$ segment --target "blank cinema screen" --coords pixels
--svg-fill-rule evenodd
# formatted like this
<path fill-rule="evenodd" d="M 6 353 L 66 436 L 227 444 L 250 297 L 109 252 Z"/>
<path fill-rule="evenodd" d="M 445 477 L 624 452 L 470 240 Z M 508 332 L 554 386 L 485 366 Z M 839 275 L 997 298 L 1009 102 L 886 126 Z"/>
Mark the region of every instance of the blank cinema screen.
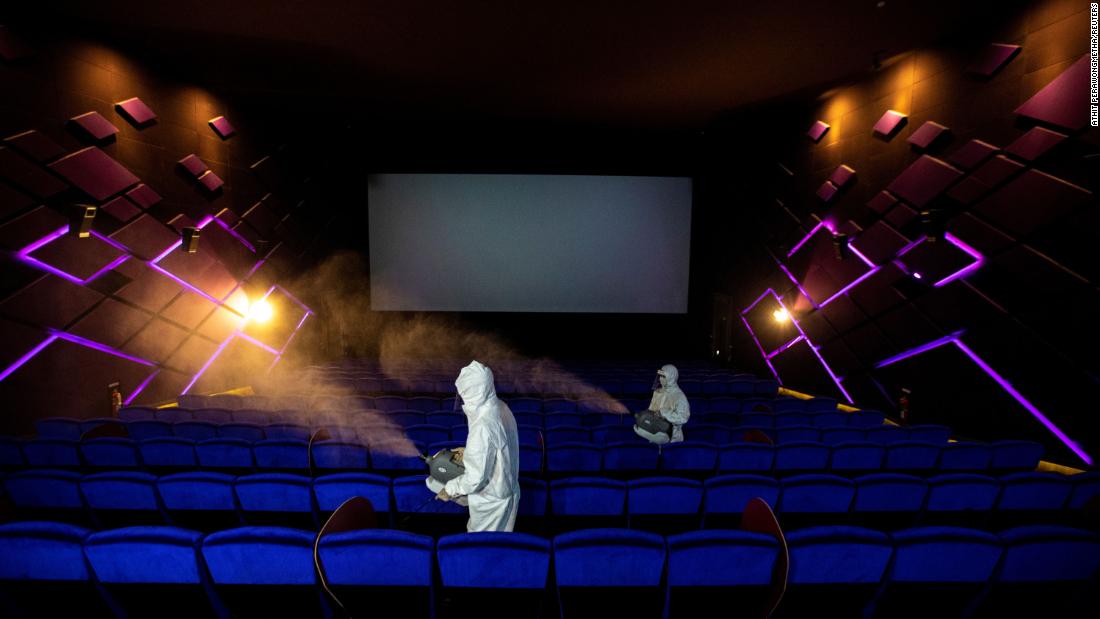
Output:
<path fill-rule="evenodd" d="M 462 174 L 380 174 L 369 177 L 369 212 L 371 303 L 373 310 L 616 313 L 686 313 L 687 307 L 692 189 L 691 178 L 673 177 Z"/>

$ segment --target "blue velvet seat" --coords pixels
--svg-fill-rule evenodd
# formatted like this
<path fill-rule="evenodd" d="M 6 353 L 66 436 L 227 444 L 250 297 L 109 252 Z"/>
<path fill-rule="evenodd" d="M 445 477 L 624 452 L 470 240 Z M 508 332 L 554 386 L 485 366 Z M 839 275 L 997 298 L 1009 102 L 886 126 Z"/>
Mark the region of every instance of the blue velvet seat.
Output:
<path fill-rule="evenodd" d="M 196 408 L 192 414 L 194 420 L 209 422 L 215 424 L 221 424 L 232 423 L 233 419 L 232 411 L 227 409 L 217 408 L 204 408 Z"/>
<path fill-rule="evenodd" d="M 198 467 L 198 462 L 194 441 L 177 437 L 164 437 L 144 440 L 139 443 L 139 450 L 146 470 L 163 473 L 187 470 L 192 470 Z"/>
<path fill-rule="evenodd" d="M 686 440 L 682 442 L 668 444 L 662 447 L 660 463 L 660 469 L 664 471 L 703 476 L 716 471 L 718 458 L 718 446 L 712 443 L 707 443 L 700 441 Z"/>
<path fill-rule="evenodd" d="M 234 438 L 252 442 L 260 441 L 266 439 L 264 427 L 256 424 L 241 422 L 236 422 L 232 423 L 223 423 L 218 426 L 218 436 L 222 438 Z"/>
<path fill-rule="evenodd" d="M 327 614 L 327 605 L 318 588 L 313 556 L 315 533 L 280 527 L 241 527 L 207 535 L 202 542 L 202 554 L 219 597 L 231 612 L 239 616 L 322 616 Z"/>
<path fill-rule="evenodd" d="M 895 557 L 873 615 L 878 618 L 965 617 L 969 607 L 981 593 L 997 567 L 1003 548 L 997 537 L 989 533 L 972 529 L 949 527 L 918 527 L 892 533 L 895 550 Z"/>
<path fill-rule="evenodd" d="M 845 522 L 855 493 L 854 481 L 837 476 L 820 474 L 807 474 L 785 478 L 781 482 L 781 495 L 778 507 L 778 513 L 781 523 L 786 527 L 810 524 L 833 524 Z"/>
<path fill-rule="evenodd" d="M 193 471 L 159 477 L 156 481 L 158 494 L 172 524 L 181 527 L 208 532 L 240 526 L 242 523 L 233 486 L 235 478 L 227 474 L 212 472 Z"/>
<path fill-rule="evenodd" d="M 361 471 L 370 469 L 370 457 L 367 447 L 356 442 L 336 440 L 323 440 L 314 442 L 312 446 L 312 456 L 314 468 L 320 473 L 329 472 L 357 470 Z"/>
<path fill-rule="evenodd" d="M 212 422 L 203 420 L 197 420 L 179 421 L 173 424 L 173 431 L 177 437 L 184 438 L 197 442 L 217 438 L 218 434 L 218 425 Z"/>
<path fill-rule="evenodd" d="M 771 445 L 756 443 L 743 442 L 727 444 L 720 448 L 718 463 L 718 471 L 725 472 L 758 473 L 769 472 L 773 469 L 775 454 L 775 448 Z"/>
<path fill-rule="evenodd" d="M 366 473 L 339 473 L 316 477 L 312 482 L 313 492 L 322 520 L 326 519 L 328 514 L 334 511 L 349 498 L 357 496 L 367 499 L 383 522 L 387 521 L 392 508 L 390 479 L 384 476 Z"/>
<path fill-rule="evenodd" d="M 38 438 L 50 438 L 74 440 L 78 440 L 83 432 L 81 428 L 81 423 L 80 419 L 60 417 L 53 417 L 39 420 L 34 423 Z"/>
<path fill-rule="evenodd" d="M 577 442 L 554 445 L 548 445 L 546 452 L 547 462 L 547 471 L 553 475 L 600 472 L 602 462 L 602 451 L 596 444 Z"/>
<path fill-rule="evenodd" d="M 309 428 L 304 425 L 293 423 L 276 423 L 265 426 L 265 435 L 269 440 L 280 439 L 292 439 L 308 441 L 311 433 Z"/>
<path fill-rule="evenodd" d="M 91 531 L 74 525 L 52 522 L 18 522 L 0 525 L 0 594 L 0 615 L 7 617 L 114 617 L 112 609 L 97 591 L 84 559 L 83 543 Z"/>
<path fill-rule="evenodd" d="M 913 525 L 923 506 L 928 492 L 927 480 L 917 476 L 893 473 L 876 473 L 855 478 L 856 490 L 852 511 L 857 522 L 865 526 L 882 529 L 896 529 Z"/>
<path fill-rule="evenodd" d="M 834 473 L 843 475 L 848 474 L 880 471 L 883 465 L 885 456 L 884 446 L 867 441 L 838 443 L 832 446 L 829 466 L 829 470 Z"/>
<path fill-rule="evenodd" d="M 21 448 L 27 464 L 33 467 L 66 468 L 77 469 L 83 466 L 79 451 L 79 442 L 71 439 L 32 439 L 23 442 Z"/>
<path fill-rule="evenodd" d="M 789 549 L 790 561 L 787 590 L 773 617 L 807 617 L 827 607 L 832 617 L 860 617 L 870 602 L 884 575 L 893 553 L 893 545 L 886 533 L 858 527 L 842 526 L 821 526 L 787 532 L 785 535 Z"/>
<path fill-rule="evenodd" d="M 668 551 L 668 602 L 670 617 L 696 617 L 710 615 L 717 607 L 743 610 L 748 617 L 753 609 L 760 608 L 769 596 L 774 569 L 780 550 L 777 538 L 760 533 L 732 530 L 689 532 L 671 536 L 667 539 Z"/>
<path fill-rule="evenodd" d="M 1 479 L 5 493 L 14 506 L 16 517 L 22 520 L 55 520 L 81 525 L 88 525 L 92 524 L 79 488 L 80 474 L 72 471 L 52 469 L 32 469 L 8 474 Z"/>
<path fill-rule="evenodd" d="M 754 498 L 761 498 L 774 508 L 778 502 L 780 489 L 779 483 L 775 478 L 748 474 L 730 474 L 713 477 L 704 481 L 703 516 L 703 524 L 707 529 L 736 528 L 740 523 L 742 514 L 748 502 Z"/>
<path fill-rule="evenodd" d="M 591 441 L 599 445 L 609 446 L 616 443 L 620 443 L 631 442 L 641 444 L 645 444 L 644 440 L 639 437 L 634 433 L 632 425 L 619 424 L 608 424 L 596 426 L 591 429 Z"/>
<path fill-rule="evenodd" d="M 1032 441 L 1018 440 L 995 441 L 992 445 L 993 455 L 990 466 L 996 472 L 1023 472 L 1035 470 L 1044 453 L 1044 449 L 1041 444 Z"/>
<path fill-rule="evenodd" d="M 216 612 L 204 588 L 205 571 L 199 564 L 199 550 L 202 534 L 195 531 L 163 526 L 122 528 L 90 534 L 84 542 L 85 553 L 97 580 L 104 585 L 113 600 L 130 616 L 166 616 L 179 617 L 212 615 Z"/>
<path fill-rule="evenodd" d="M 435 541 L 432 537 L 401 531 L 378 529 L 364 529 L 329 533 L 320 536 L 317 543 L 317 561 L 324 574 L 329 587 L 352 616 L 427 616 L 431 613 Z"/>
<path fill-rule="evenodd" d="M 989 470 L 992 459 L 992 449 L 988 444 L 971 442 L 955 442 L 944 445 L 941 454 L 938 469 L 944 473 L 953 472 L 983 472 Z"/>
<path fill-rule="evenodd" d="M 603 459 L 602 468 L 604 472 L 610 474 L 619 473 L 625 475 L 630 473 L 647 472 L 651 473 L 657 471 L 660 452 L 657 447 L 644 441 L 639 440 L 635 441 L 610 443 L 603 448 Z"/>
<path fill-rule="evenodd" d="M 664 535 L 698 529 L 701 521 L 701 508 L 703 493 L 703 485 L 701 481 L 672 477 L 649 477 L 628 481 L 627 486 L 627 511 L 629 528 L 653 531 Z"/>
<path fill-rule="evenodd" d="M 550 486 L 550 507 L 553 515 L 552 524 L 558 531 L 579 529 L 600 526 L 620 526 L 625 525 L 627 482 L 597 477 L 572 477 L 551 481 Z"/>
<path fill-rule="evenodd" d="M 253 453 L 258 471 L 265 472 L 292 472 L 307 473 L 309 469 L 309 455 L 308 442 L 303 440 L 282 438 L 258 441 L 253 444 Z"/>
<path fill-rule="evenodd" d="M 544 434 L 546 445 L 552 447 L 569 443 L 586 443 L 590 442 L 591 436 L 588 428 L 578 425 L 550 425 L 548 422 Z"/>
<path fill-rule="evenodd" d="M 445 502 L 434 499 L 435 494 L 426 487 L 424 474 L 395 478 L 392 483 L 395 516 L 401 529 L 407 529 L 420 533 L 438 535 L 465 531 L 468 518 L 468 509 L 452 501 Z"/>
<path fill-rule="evenodd" d="M 249 474 L 255 469 L 251 442 L 240 439 L 226 438 L 217 438 L 196 442 L 195 451 L 200 467 L 210 470 L 214 470 L 238 474 Z"/>
<path fill-rule="evenodd" d="M 126 425 L 129 436 L 136 441 L 142 441 L 156 438 L 169 437 L 174 436 L 173 425 L 167 422 L 149 419 L 151 420 L 136 420 L 127 422 Z"/>
<path fill-rule="evenodd" d="M 666 555 L 665 539 L 653 533 L 619 529 L 593 529 L 566 533 L 556 536 L 553 541 L 555 578 L 563 616 L 606 616 L 612 612 L 631 617 L 659 617 L 664 606 L 664 593 L 662 585 Z"/>
<path fill-rule="evenodd" d="M 104 438 L 86 439 L 80 442 L 80 451 L 85 464 L 92 469 L 106 470 L 119 469 L 138 469 L 141 465 L 138 447 L 138 443 L 128 438 L 104 437 Z"/>
<path fill-rule="evenodd" d="M 386 441 L 378 443 L 372 443 L 370 449 L 370 456 L 371 466 L 374 470 L 402 474 L 407 474 L 411 472 L 426 472 L 426 466 L 418 454 L 423 454 L 426 450 L 426 444 L 415 442 L 411 444 L 407 441 Z"/>
<path fill-rule="evenodd" d="M 118 471 L 93 474 L 82 477 L 79 483 L 80 490 L 96 521 L 104 528 L 140 525 L 160 525 L 166 523 L 165 515 L 162 511 L 156 486 L 157 478 L 147 473 Z"/>
<path fill-rule="evenodd" d="M 311 479 L 305 476 L 279 473 L 262 473 L 239 477 L 235 480 L 234 487 L 242 514 L 247 524 L 254 525 L 286 526 L 292 528 L 311 529 L 316 527 L 313 504 Z"/>
<path fill-rule="evenodd" d="M 807 441 L 797 441 L 788 443 L 780 443 L 775 446 L 775 461 L 773 467 L 778 474 L 790 474 L 807 472 L 824 471 L 828 469 L 830 453 L 830 448 L 823 443 Z"/>
<path fill-rule="evenodd" d="M 929 492 L 921 522 L 930 525 L 950 525 L 979 527 L 985 524 L 1000 492 L 1000 484 L 996 478 L 974 474 L 957 473 L 940 475 L 929 478 Z"/>
<path fill-rule="evenodd" d="M 909 440 L 913 441 L 933 443 L 942 445 L 947 443 L 950 437 L 951 431 L 947 426 L 930 424 L 924 424 L 920 425 L 914 425 L 909 427 Z"/>
<path fill-rule="evenodd" d="M 1001 490 L 995 508 L 996 526 L 1001 529 L 1016 524 L 1040 523 L 1047 524 L 1060 522 L 1061 511 L 1068 501 L 1073 489 L 1072 480 L 1067 476 L 1056 473 L 1031 472 L 1006 475 L 1000 478 Z"/>
<path fill-rule="evenodd" d="M 447 441 L 451 439 L 451 427 L 433 426 L 425 424 L 416 425 L 406 426 L 406 432 L 408 437 L 415 442 L 427 445 L 439 442 Z"/>

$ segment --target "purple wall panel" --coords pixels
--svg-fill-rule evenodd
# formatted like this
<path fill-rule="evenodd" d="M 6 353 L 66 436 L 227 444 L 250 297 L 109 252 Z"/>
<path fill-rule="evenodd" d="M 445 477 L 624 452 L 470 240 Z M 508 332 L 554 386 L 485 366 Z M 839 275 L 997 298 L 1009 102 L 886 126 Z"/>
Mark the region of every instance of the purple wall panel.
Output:
<path fill-rule="evenodd" d="M 820 141 L 823 136 L 828 132 L 830 125 L 819 120 L 818 119 L 810 128 L 807 132 L 807 136 L 816 143 Z"/>
<path fill-rule="evenodd" d="M 951 333 L 975 325 L 992 324 L 1000 318 L 1004 317 L 1004 313 L 963 281 L 957 280 L 942 287 L 932 289 L 914 301 L 923 314 L 928 317 L 944 333 Z"/>
<path fill-rule="evenodd" d="M 224 185 L 224 181 L 216 174 L 212 171 L 208 171 L 198 178 L 198 180 L 205 190 L 212 193 L 221 189 Z"/>
<path fill-rule="evenodd" d="M 1094 197 L 1091 192 L 1034 169 L 1029 169 L 1023 174 L 974 206 L 977 211 L 1010 233 L 1019 236 L 1028 234 L 1036 228 L 1088 203 Z"/>
<path fill-rule="evenodd" d="M 845 376 L 861 370 L 861 365 L 858 359 L 843 342 L 840 338 L 835 340 L 820 346 L 820 352 L 822 356 L 831 369 L 839 376 Z"/>
<path fill-rule="evenodd" d="M 869 316 L 875 316 L 891 308 L 904 301 L 904 297 L 892 286 L 895 282 L 907 276 L 896 266 L 892 263 L 887 263 L 875 273 L 849 291 L 848 296 Z"/>
<path fill-rule="evenodd" d="M 842 164 L 831 174 L 828 180 L 839 189 L 843 189 L 847 184 L 855 180 L 856 172 L 853 168 Z"/>
<path fill-rule="evenodd" d="M 26 326 L 0 317 L 0 339 L 4 344 L 0 348 L 0 372 L 4 372 L 15 362 L 41 343 L 47 338 L 47 333 L 40 329 Z"/>
<path fill-rule="evenodd" d="M 266 370 L 276 358 L 273 354 L 241 338 L 235 338 L 226 347 L 192 388 L 191 393 L 207 393 L 225 389 L 233 385 L 240 384 L 249 377 Z"/>
<path fill-rule="evenodd" d="M 904 126 L 907 121 L 907 115 L 894 110 L 887 110 L 874 125 L 873 132 L 881 137 L 891 138 Z"/>
<path fill-rule="evenodd" d="M 985 255 L 992 255 L 1004 250 L 1013 243 L 1013 239 L 1002 232 L 983 222 L 968 213 L 964 213 L 948 221 L 947 231 L 953 234 Z"/>
<path fill-rule="evenodd" d="M 94 110 L 69 119 L 70 123 L 97 142 L 102 142 L 112 138 L 118 133 L 118 129 L 104 117 Z"/>
<path fill-rule="evenodd" d="M 206 363 L 217 350 L 218 344 L 210 341 L 198 335 L 193 335 L 166 361 L 167 365 L 193 375 Z"/>
<path fill-rule="evenodd" d="M 143 209 L 148 209 L 158 203 L 162 200 L 161 196 L 146 184 L 141 184 L 126 193 L 126 197 Z"/>
<path fill-rule="evenodd" d="M 1021 46 L 1017 45 L 994 43 L 984 48 L 971 65 L 967 68 L 967 72 L 987 77 L 991 76 L 1013 59 L 1022 50 Z"/>
<path fill-rule="evenodd" d="M 857 237 L 851 241 L 852 245 L 876 265 L 888 262 L 902 248 L 910 242 L 891 227 L 882 221 L 877 221 Z"/>
<path fill-rule="evenodd" d="M 941 193 L 962 174 L 959 171 L 940 160 L 924 154 L 886 187 L 892 193 L 919 207 L 924 206 Z"/>
<path fill-rule="evenodd" d="M 175 402 L 177 397 L 190 380 L 189 375 L 163 367 L 160 371 L 131 404 L 136 405 L 151 405 L 169 402 Z"/>
<path fill-rule="evenodd" d="M 825 317 L 823 313 L 819 310 L 810 312 L 799 317 L 800 324 L 806 334 L 815 345 L 819 345 L 827 342 L 835 338 L 837 334 L 835 330 Z"/>
<path fill-rule="evenodd" d="M 52 198 L 68 188 L 68 185 L 16 153 L 10 148 L 0 147 L 0 177 L 7 179 L 14 185 L 41 199 Z"/>
<path fill-rule="evenodd" d="M 0 304 L 0 314 L 48 327 L 63 328 L 102 299 L 102 295 L 94 291 L 51 274 L 45 276 Z"/>
<path fill-rule="evenodd" d="M 190 154 L 178 161 L 178 164 L 192 176 L 196 179 L 209 169 L 209 166 L 197 156 L 193 154 Z"/>
<path fill-rule="evenodd" d="M 948 157 L 948 161 L 952 164 L 962 169 L 967 170 L 972 169 L 1000 150 L 997 147 L 981 140 L 974 139 L 966 143 Z"/>
<path fill-rule="evenodd" d="M 825 181 L 818 189 L 816 193 L 818 198 L 825 202 L 830 202 L 836 195 L 839 189 L 829 181 Z"/>
<path fill-rule="evenodd" d="M 3 182 L 0 182 L 0 219 L 5 219 L 18 212 L 30 207 L 34 202 L 32 198 L 24 193 L 19 191 Z"/>
<path fill-rule="evenodd" d="M 867 322 L 845 333 L 842 337 L 847 346 L 861 361 L 865 366 L 870 367 L 875 363 L 892 353 L 895 349 L 882 332 L 873 322 Z"/>
<path fill-rule="evenodd" d="M 135 260 L 131 260 L 119 267 L 118 270 L 133 281 L 116 294 L 121 298 L 151 312 L 157 312 L 182 291 L 181 286 L 166 276 Z"/>
<path fill-rule="evenodd" d="M 854 327 L 867 319 L 867 317 L 858 306 L 856 306 L 846 294 L 839 296 L 834 300 L 820 310 L 838 332 L 842 333 Z"/>
<path fill-rule="evenodd" d="M 923 279 L 928 282 L 938 282 L 974 263 L 976 259 L 952 243 L 941 241 L 933 242 L 925 240 L 906 253 L 900 260 L 907 268 L 909 272 L 920 273 Z"/>
<path fill-rule="evenodd" d="M 18 150 L 28 157 L 40 163 L 44 163 L 57 158 L 65 154 L 65 150 L 44 134 L 35 130 L 29 130 L 4 139 L 4 143 Z"/>
<path fill-rule="evenodd" d="M 911 222 L 915 220 L 917 216 L 917 212 L 904 204 L 899 203 L 887 213 L 884 219 L 896 229 L 902 231 Z"/>
<path fill-rule="evenodd" d="M 139 182 L 135 175 L 97 147 L 89 147 L 65 157 L 49 165 L 49 167 L 97 201 L 103 201 L 110 197 L 123 191 Z"/>
<path fill-rule="evenodd" d="M 947 196 L 960 204 L 968 205 L 976 201 L 990 191 L 993 188 L 973 175 L 965 177 L 949 189 L 946 193 Z"/>
<path fill-rule="evenodd" d="M 121 243 L 138 256 L 149 261 L 158 256 L 175 242 L 179 240 L 177 236 L 164 226 L 150 216 L 144 215 L 112 235 L 111 238 Z"/>
<path fill-rule="evenodd" d="M 221 342 L 227 338 L 241 325 L 242 317 L 226 308 L 220 307 L 199 327 L 198 331 L 205 336 L 216 341 Z"/>
<path fill-rule="evenodd" d="M 45 263 L 81 280 L 87 280 L 124 256 L 124 252 L 95 236 L 83 239 L 69 235 L 63 235 L 29 254 L 33 258 Z"/>
<path fill-rule="evenodd" d="M 784 382 L 793 385 L 805 385 L 806 389 L 823 396 L 841 398 L 843 397 L 821 363 L 805 341 L 801 341 L 774 358 L 772 362 L 778 372 L 783 378 Z"/>
<path fill-rule="evenodd" d="M 137 126 L 141 126 L 156 120 L 156 114 L 139 98 L 135 97 L 117 103 L 116 108 L 128 121 Z"/>
<path fill-rule="evenodd" d="M 996 187 L 1009 178 L 1023 170 L 1024 166 L 1002 155 L 997 155 L 987 161 L 972 172 L 972 176 L 986 185 L 990 187 Z"/>
<path fill-rule="evenodd" d="M 82 337 L 108 345 L 115 348 L 119 348 L 131 337 L 146 325 L 154 316 L 120 302 L 107 298 L 87 315 L 78 321 L 69 331 Z"/>
<path fill-rule="evenodd" d="M 6 26 L 0 24 L 0 58 L 6 61 L 11 61 L 21 59 L 32 55 L 34 51 L 25 41 Z"/>
<path fill-rule="evenodd" d="M 99 207 L 100 210 L 107 213 L 119 221 L 125 223 L 142 213 L 129 199 L 124 196 L 120 196 L 108 202 Z"/>
<path fill-rule="evenodd" d="M 165 321 L 157 319 L 152 321 L 126 344 L 123 349 L 127 353 L 159 363 L 164 362 L 168 357 L 188 336 L 188 332 Z"/>
<path fill-rule="evenodd" d="M 946 140 L 950 133 L 949 128 L 933 121 L 927 121 L 912 133 L 907 140 L 912 145 L 920 149 L 929 149 L 935 142 Z"/>
<path fill-rule="evenodd" d="M 1033 161 L 1045 154 L 1055 146 L 1063 141 L 1068 136 L 1039 126 L 1036 126 L 1006 147 L 1006 151 L 1028 161 Z"/>
<path fill-rule="evenodd" d="M 887 210 L 897 202 L 896 198 L 887 191 L 880 191 L 872 200 L 867 203 L 867 206 L 873 210 L 881 214 L 885 213 Z"/>
<path fill-rule="evenodd" d="M 45 237 L 68 223 L 67 219 L 51 209 L 41 206 L 0 227 L 0 244 L 12 250 L 19 250 Z"/>
<path fill-rule="evenodd" d="M 208 124 L 217 135 L 224 140 L 228 139 L 235 135 L 236 131 L 232 124 L 223 116 L 219 116 L 209 120 Z"/>
<path fill-rule="evenodd" d="M 1086 126 L 1089 121 L 1089 83 L 1090 57 L 1086 54 L 1055 79 L 1015 110 L 1017 114 L 1076 131 Z"/>
<path fill-rule="evenodd" d="M 194 329 L 211 313 L 216 306 L 210 301 L 189 291 L 185 291 L 182 295 L 176 298 L 168 307 L 161 311 L 160 316 L 179 324 L 189 329 Z"/>

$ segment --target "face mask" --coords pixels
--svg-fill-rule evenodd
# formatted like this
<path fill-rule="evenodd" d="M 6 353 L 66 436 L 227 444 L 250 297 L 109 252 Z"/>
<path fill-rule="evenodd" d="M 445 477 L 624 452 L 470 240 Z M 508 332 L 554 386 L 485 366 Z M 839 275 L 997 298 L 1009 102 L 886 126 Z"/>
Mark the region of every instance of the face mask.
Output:
<path fill-rule="evenodd" d="M 664 389 L 667 385 L 667 379 L 664 375 L 658 374 L 654 381 L 652 389 L 656 390 L 660 388 Z"/>

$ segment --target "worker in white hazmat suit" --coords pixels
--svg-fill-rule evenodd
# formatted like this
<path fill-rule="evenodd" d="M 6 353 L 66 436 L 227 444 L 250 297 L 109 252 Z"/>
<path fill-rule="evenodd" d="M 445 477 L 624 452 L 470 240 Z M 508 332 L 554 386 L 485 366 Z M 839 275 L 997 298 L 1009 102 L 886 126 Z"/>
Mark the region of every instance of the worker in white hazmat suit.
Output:
<path fill-rule="evenodd" d="M 682 426 L 687 423 L 690 416 L 690 407 L 687 397 L 677 384 L 678 374 L 677 368 L 672 365 L 663 365 L 657 374 L 659 386 L 653 393 L 649 409 L 653 411 L 673 425 L 671 435 L 663 433 L 652 433 L 635 425 L 634 429 L 635 433 L 656 444 L 662 444 L 680 442 L 684 441 Z"/>
<path fill-rule="evenodd" d="M 519 446 L 517 426 L 510 408 L 496 396 L 491 369 L 477 361 L 473 361 L 462 369 L 455 383 L 468 421 L 468 436 L 461 458 L 465 470 L 463 474 L 450 480 L 440 489 L 440 484 L 429 476 L 428 487 L 437 491 L 437 498 L 444 501 L 465 499 L 468 504 L 470 515 L 467 527 L 469 532 L 490 531 L 513 531 L 520 499 L 519 472 Z"/>

